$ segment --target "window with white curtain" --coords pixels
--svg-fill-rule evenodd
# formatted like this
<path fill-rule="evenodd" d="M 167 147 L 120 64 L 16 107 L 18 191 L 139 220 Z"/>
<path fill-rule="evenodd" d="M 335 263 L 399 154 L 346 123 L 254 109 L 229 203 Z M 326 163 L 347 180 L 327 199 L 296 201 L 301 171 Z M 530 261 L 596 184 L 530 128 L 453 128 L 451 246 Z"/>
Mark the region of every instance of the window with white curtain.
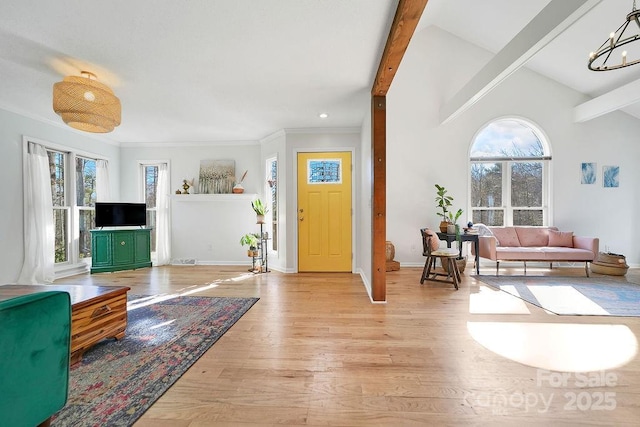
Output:
<path fill-rule="evenodd" d="M 54 225 L 53 233 L 55 237 L 55 260 L 56 266 L 71 265 L 82 263 L 91 259 L 91 239 L 90 230 L 95 228 L 95 204 L 97 196 L 96 175 L 96 158 L 85 153 L 81 155 L 71 150 L 66 150 L 55 143 L 45 147 L 48 157 L 53 209 Z"/>
<path fill-rule="evenodd" d="M 147 217 L 147 227 L 152 229 L 151 232 L 151 251 L 156 253 L 156 237 L 157 199 L 159 165 L 146 165 L 142 165 L 144 202 L 146 203 Z"/>

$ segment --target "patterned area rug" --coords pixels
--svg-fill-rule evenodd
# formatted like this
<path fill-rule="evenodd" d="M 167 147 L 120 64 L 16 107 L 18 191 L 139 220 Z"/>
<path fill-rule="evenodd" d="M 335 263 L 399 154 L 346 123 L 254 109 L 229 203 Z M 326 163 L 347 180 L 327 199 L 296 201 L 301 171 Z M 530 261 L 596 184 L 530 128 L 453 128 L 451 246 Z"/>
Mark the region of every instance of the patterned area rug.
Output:
<path fill-rule="evenodd" d="M 86 352 L 82 361 L 73 366 L 70 374 L 69 397 L 67 404 L 54 418 L 52 426 L 130 426 L 205 352 L 257 302 L 258 298 L 217 298 L 180 296 L 160 301 L 155 297 L 142 297 L 130 295 L 128 306 L 128 324 L 125 337 L 121 341 L 104 340 Z"/>
<path fill-rule="evenodd" d="M 620 280 L 598 277 L 585 277 L 509 276 L 479 276 L 478 279 L 485 283 L 553 313 L 560 315 L 588 315 L 640 317 L 640 285 Z"/>

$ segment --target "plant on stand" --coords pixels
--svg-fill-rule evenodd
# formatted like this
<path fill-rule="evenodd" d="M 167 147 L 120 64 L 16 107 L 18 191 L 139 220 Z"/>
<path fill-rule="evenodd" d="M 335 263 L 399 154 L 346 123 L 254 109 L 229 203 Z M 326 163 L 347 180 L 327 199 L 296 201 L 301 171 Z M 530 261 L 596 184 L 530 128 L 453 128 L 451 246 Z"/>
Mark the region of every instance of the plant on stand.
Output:
<path fill-rule="evenodd" d="M 250 257 L 254 257 L 258 256 L 258 247 L 259 235 L 256 233 L 247 233 L 241 237 L 240 242 L 241 246 L 248 246 L 249 248 L 247 254 Z"/>
<path fill-rule="evenodd" d="M 447 195 L 447 190 L 442 186 L 435 184 L 437 191 L 437 197 L 434 199 L 437 203 L 437 209 L 442 211 L 437 212 L 437 215 L 441 217 L 442 219 L 439 226 L 441 232 L 446 233 L 447 231 L 447 225 L 449 224 L 448 209 L 452 204 L 453 198 L 452 196 Z"/>
<path fill-rule="evenodd" d="M 462 238 L 460 230 L 460 226 L 457 221 L 463 213 L 463 209 L 458 209 L 455 213 L 451 212 L 448 213 L 449 224 L 448 228 L 453 227 L 452 232 L 448 230 L 448 234 L 456 234 L 456 239 L 458 252 L 458 256 L 456 257 L 456 261 L 458 268 L 461 273 L 464 271 L 466 264 L 466 256 L 461 256 Z M 447 270 L 446 265 L 447 264 L 443 264 L 444 269 Z"/>
<path fill-rule="evenodd" d="M 268 212 L 268 208 L 263 203 L 260 199 L 256 199 L 256 200 L 251 202 L 252 207 L 257 216 L 257 223 L 260 224 L 264 224 L 264 215 Z"/>

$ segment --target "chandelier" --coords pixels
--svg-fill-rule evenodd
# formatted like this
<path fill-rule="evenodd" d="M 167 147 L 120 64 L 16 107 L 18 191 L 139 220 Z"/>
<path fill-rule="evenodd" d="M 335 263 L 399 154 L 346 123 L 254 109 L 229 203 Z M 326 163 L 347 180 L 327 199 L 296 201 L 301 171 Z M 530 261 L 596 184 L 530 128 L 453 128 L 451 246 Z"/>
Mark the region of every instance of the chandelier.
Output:
<path fill-rule="evenodd" d="M 610 33 L 609 38 L 600 46 L 596 52 L 591 52 L 589 56 L 588 69 L 595 71 L 605 71 L 617 69 L 640 63 L 640 58 L 633 60 L 627 59 L 627 50 L 622 50 L 621 48 L 640 39 L 640 10 L 636 10 L 636 1 L 634 0 L 632 10 L 626 17 L 626 21 L 614 32 Z M 620 56 L 620 63 L 614 63 L 615 59 L 611 57 L 615 50 Z M 633 20 L 635 24 L 625 37 L 625 32 Z M 631 34 L 633 28 L 636 30 L 635 34 Z M 611 59 L 611 62 L 607 62 Z"/>
<path fill-rule="evenodd" d="M 120 101 L 109 87 L 97 81 L 95 74 L 87 71 L 81 71 L 81 76 L 67 76 L 60 82 L 55 83 L 53 87 L 53 110 L 60 116 L 67 125 L 79 130 L 96 133 L 105 133 L 110 132 L 121 123 L 121 106 Z"/>

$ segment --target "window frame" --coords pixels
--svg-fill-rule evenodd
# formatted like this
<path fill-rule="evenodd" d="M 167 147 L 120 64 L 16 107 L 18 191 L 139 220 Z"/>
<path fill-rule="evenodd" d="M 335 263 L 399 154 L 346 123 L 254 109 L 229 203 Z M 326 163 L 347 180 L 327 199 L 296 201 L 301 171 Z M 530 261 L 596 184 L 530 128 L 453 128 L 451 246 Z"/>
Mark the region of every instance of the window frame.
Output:
<path fill-rule="evenodd" d="M 505 116 L 488 121 L 479 128 L 472 138 L 469 146 L 468 179 L 468 193 L 467 208 L 472 222 L 474 212 L 492 210 L 503 212 L 503 226 L 513 226 L 514 211 L 527 210 L 542 210 L 542 226 L 550 226 L 552 215 L 552 196 L 551 192 L 552 186 L 552 160 L 551 149 L 548 138 L 540 126 L 527 119 L 511 116 Z M 541 144 L 543 152 L 542 156 L 495 156 L 477 157 L 471 156 L 476 142 L 480 134 L 489 126 L 494 123 L 507 120 L 514 121 L 529 128 L 535 135 Z M 511 202 L 512 166 L 517 163 L 530 163 L 533 162 L 542 162 L 542 183 L 541 206 L 524 207 L 520 206 L 512 206 Z M 489 163 L 501 164 L 502 170 L 502 205 L 494 207 L 482 206 L 473 206 L 472 196 L 473 182 L 471 173 L 474 164 Z"/>
<path fill-rule="evenodd" d="M 269 226 L 268 228 L 270 237 L 268 247 L 270 253 L 277 255 L 280 240 L 279 239 L 279 230 L 278 213 L 280 208 L 278 187 L 279 181 L 280 169 L 277 155 L 273 157 L 270 157 L 265 160 L 265 192 L 268 211 L 265 218 L 266 222 Z M 272 171 L 272 167 L 275 162 L 276 173 L 275 180 L 275 191 L 269 182 L 273 179 Z M 275 195 L 276 206 L 274 211 L 274 205 L 273 201 Z M 274 212 L 277 214 L 274 216 Z"/>
<path fill-rule="evenodd" d="M 160 165 L 165 164 L 167 165 L 167 173 L 170 173 L 170 164 L 169 160 L 138 160 L 138 172 L 139 186 L 138 184 L 139 194 L 138 198 L 142 203 L 146 203 L 146 167 L 154 167 L 158 168 L 158 174 Z M 153 262 L 157 262 L 157 227 L 154 225 L 151 229 L 151 239 L 152 243 L 151 248 L 151 257 Z M 155 221 L 157 221 L 157 197 L 156 200 L 155 207 L 146 209 L 147 213 L 150 211 L 154 212 Z M 146 227 L 150 227 L 148 223 Z"/>
<path fill-rule="evenodd" d="M 72 274 L 76 274 L 76 270 L 88 271 L 91 264 L 91 258 L 80 258 L 79 249 L 79 211 L 76 198 L 76 187 L 75 170 L 76 158 L 79 157 L 96 161 L 101 160 L 109 161 L 109 158 L 95 153 L 77 149 L 73 147 L 33 137 L 23 136 L 23 170 L 26 174 L 27 166 L 28 147 L 29 141 L 43 146 L 47 152 L 58 152 L 65 155 L 64 165 L 65 181 L 64 187 L 65 195 L 64 199 L 65 206 L 62 208 L 67 211 L 66 226 L 66 235 L 67 243 L 66 248 L 68 256 L 65 262 L 54 263 L 54 276 L 57 278 Z M 24 211 L 26 214 L 26 205 Z"/>

